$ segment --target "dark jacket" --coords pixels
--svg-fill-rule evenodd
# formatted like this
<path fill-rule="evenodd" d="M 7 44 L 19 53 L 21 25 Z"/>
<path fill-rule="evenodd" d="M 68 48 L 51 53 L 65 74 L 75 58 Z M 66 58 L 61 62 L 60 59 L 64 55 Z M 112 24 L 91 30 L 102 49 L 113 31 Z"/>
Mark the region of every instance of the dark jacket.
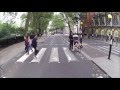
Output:
<path fill-rule="evenodd" d="M 37 47 L 37 39 L 35 38 L 33 38 L 32 42 L 32 46 L 35 47 Z"/>
<path fill-rule="evenodd" d="M 25 46 L 28 46 L 29 44 L 28 39 L 25 39 Z"/>
<path fill-rule="evenodd" d="M 73 43 L 73 35 L 70 35 L 69 37 L 70 43 Z"/>

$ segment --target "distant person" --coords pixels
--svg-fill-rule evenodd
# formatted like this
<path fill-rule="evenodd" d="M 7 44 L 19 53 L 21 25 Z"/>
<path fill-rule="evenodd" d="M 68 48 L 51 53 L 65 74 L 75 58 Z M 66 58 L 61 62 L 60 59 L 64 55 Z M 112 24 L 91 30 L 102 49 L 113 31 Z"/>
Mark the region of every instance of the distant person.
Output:
<path fill-rule="evenodd" d="M 109 34 L 108 39 L 109 41 L 111 38 L 111 34 Z"/>
<path fill-rule="evenodd" d="M 112 42 L 113 45 L 113 41 L 114 39 L 112 35 L 110 35 L 110 39 Z"/>
<path fill-rule="evenodd" d="M 29 50 L 32 50 L 33 52 L 32 47 L 31 45 L 32 43 L 30 36 L 28 36 L 29 48 Z"/>
<path fill-rule="evenodd" d="M 73 47 L 73 34 L 71 30 L 70 32 L 69 38 L 70 42 L 69 49 L 72 49 Z"/>
<path fill-rule="evenodd" d="M 26 37 L 24 36 L 25 48 L 25 52 L 26 50 Z"/>
<path fill-rule="evenodd" d="M 82 34 L 80 34 L 79 37 L 80 43 L 82 48 Z"/>
<path fill-rule="evenodd" d="M 39 50 L 35 49 L 37 48 L 37 35 L 33 38 L 32 43 L 32 47 L 34 48 L 35 52 L 35 57 L 33 58 L 36 58 L 37 52 Z"/>
<path fill-rule="evenodd" d="M 29 53 L 29 45 L 28 36 L 26 36 L 25 38 L 24 36 L 25 43 L 25 47 L 26 53 L 30 54 Z"/>
<path fill-rule="evenodd" d="M 106 39 L 106 43 L 109 39 L 109 36 L 107 34 Z"/>

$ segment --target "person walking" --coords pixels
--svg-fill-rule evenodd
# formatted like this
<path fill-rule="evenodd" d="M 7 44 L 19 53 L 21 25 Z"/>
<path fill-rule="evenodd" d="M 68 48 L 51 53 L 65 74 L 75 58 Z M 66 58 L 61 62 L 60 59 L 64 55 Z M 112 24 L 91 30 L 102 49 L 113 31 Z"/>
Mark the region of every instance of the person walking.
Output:
<path fill-rule="evenodd" d="M 71 30 L 70 32 L 69 38 L 70 42 L 69 49 L 72 49 L 73 47 L 73 34 Z"/>
<path fill-rule="evenodd" d="M 82 34 L 79 35 L 80 45 L 81 43 L 80 47 L 82 47 Z"/>
<path fill-rule="evenodd" d="M 29 53 L 29 45 L 28 36 L 26 36 L 25 38 L 24 36 L 25 42 L 25 47 L 26 53 L 30 54 Z"/>
<path fill-rule="evenodd" d="M 25 52 L 26 50 L 26 37 L 24 36 L 25 48 Z"/>
<path fill-rule="evenodd" d="M 29 51 L 30 50 L 34 51 L 32 49 L 31 43 L 32 45 L 32 42 L 30 38 L 30 36 L 28 36 L 29 47 Z"/>
<path fill-rule="evenodd" d="M 37 35 L 33 38 L 32 43 L 32 47 L 33 47 L 35 51 L 35 55 L 34 58 L 38 58 L 36 57 L 37 53 L 37 50 L 38 52 L 37 47 Z"/>

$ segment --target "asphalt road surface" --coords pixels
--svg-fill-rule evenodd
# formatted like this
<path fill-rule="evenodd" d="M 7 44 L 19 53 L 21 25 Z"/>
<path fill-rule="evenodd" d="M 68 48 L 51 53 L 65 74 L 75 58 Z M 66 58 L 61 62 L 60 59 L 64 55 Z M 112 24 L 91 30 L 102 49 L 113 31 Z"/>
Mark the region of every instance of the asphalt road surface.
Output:
<path fill-rule="evenodd" d="M 69 43 L 67 39 L 63 35 L 55 34 L 57 35 L 52 35 L 48 37 L 42 42 L 38 43 L 38 47 L 39 51 L 37 55 L 37 59 L 35 59 L 33 58 L 34 54 L 31 50 L 30 55 L 26 55 L 24 51 L 19 54 L 9 62 L 8 63 L 4 65 L 4 77 L 7 78 L 108 78 L 106 73 L 102 70 L 96 65 L 85 57 L 79 52 L 73 52 L 69 50 Z"/>

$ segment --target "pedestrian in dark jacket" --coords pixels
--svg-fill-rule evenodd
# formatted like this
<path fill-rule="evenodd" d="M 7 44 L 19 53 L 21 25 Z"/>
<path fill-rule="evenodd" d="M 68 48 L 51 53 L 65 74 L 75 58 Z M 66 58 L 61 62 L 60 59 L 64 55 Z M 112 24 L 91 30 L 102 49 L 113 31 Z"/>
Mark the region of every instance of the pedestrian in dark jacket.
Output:
<path fill-rule="evenodd" d="M 37 46 L 37 35 L 33 38 L 32 43 L 32 47 L 34 48 L 35 52 L 35 58 L 37 54 L 37 48 L 36 50 Z"/>
<path fill-rule="evenodd" d="M 73 47 L 73 34 L 71 30 L 69 37 L 70 43 L 70 44 L 69 48 L 72 49 Z"/>
<path fill-rule="evenodd" d="M 82 34 L 80 34 L 79 37 L 81 45 L 82 47 Z"/>

